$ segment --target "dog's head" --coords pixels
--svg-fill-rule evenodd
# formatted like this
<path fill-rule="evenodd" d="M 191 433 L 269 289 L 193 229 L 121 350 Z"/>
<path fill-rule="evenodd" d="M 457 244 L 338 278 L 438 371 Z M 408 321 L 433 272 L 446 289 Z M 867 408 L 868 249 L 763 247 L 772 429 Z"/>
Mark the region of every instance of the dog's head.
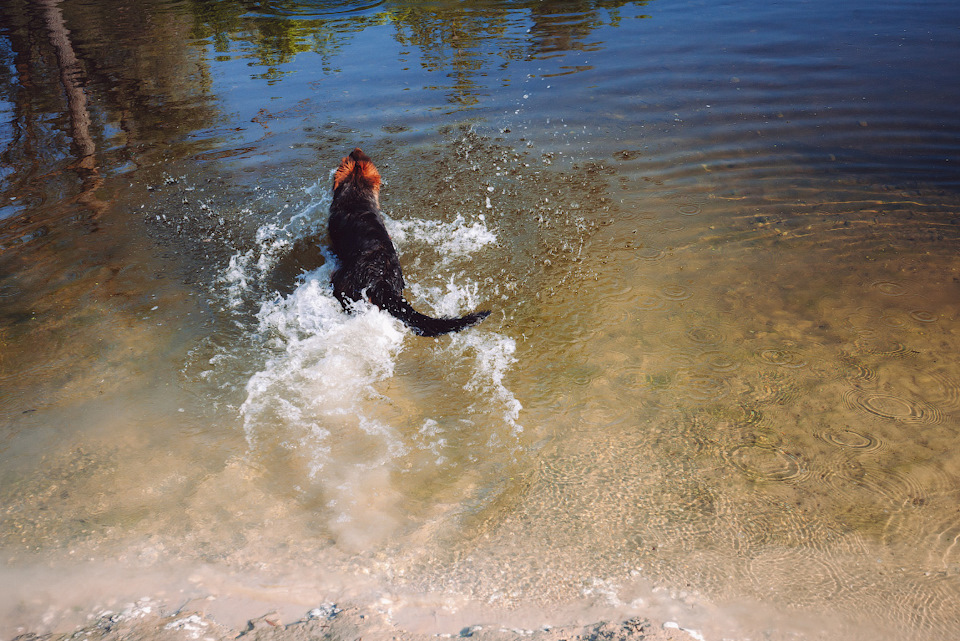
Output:
<path fill-rule="evenodd" d="M 381 181 L 380 174 L 368 156 L 361 149 L 356 148 L 348 156 L 344 157 L 335 173 L 333 187 L 335 196 L 342 190 L 348 188 L 356 189 L 359 193 L 369 195 L 377 200 Z"/>

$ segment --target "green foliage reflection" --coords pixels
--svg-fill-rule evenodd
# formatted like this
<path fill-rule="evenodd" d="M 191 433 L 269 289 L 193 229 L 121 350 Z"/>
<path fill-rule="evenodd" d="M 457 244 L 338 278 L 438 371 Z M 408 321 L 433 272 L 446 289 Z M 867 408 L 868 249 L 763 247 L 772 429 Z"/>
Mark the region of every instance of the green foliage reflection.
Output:
<path fill-rule="evenodd" d="M 597 0 L 544 2 L 533 0 L 510 2 L 462 2 L 446 1 L 423 3 L 385 2 L 369 7 L 340 2 L 257 2 L 250 0 L 188 0 L 187 5 L 194 18 L 193 38 L 210 41 L 215 52 L 253 60 L 265 70 L 253 76 L 275 82 L 292 71 L 284 68 L 299 54 L 309 52 L 319 54 L 323 71 L 334 72 L 333 59 L 352 39 L 371 27 L 393 25 L 393 37 L 400 45 L 417 49 L 421 66 L 428 71 L 447 71 L 452 79 L 451 103 L 473 104 L 473 79 L 492 67 L 503 67 L 515 60 L 561 55 L 568 51 L 594 49 L 599 45 L 589 41 L 590 33 L 602 26 L 617 26 L 622 19 L 619 11 L 624 5 L 643 6 L 648 0 Z"/>

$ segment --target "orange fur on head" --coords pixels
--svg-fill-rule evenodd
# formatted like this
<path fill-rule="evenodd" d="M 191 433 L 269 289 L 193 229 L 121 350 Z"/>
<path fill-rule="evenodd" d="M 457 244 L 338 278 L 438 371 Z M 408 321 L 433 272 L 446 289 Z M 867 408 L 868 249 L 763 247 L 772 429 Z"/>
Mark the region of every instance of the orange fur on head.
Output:
<path fill-rule="evenodd" d="M 356 162 L 350 157 L 344 157 L 334 175 L 334 191 L 352 174 Z"/>
<path fill-rule="evenodd" d="M 348 156 L 343 158 L 334 176 L 334 191 L 346 180 L 353 180 L 358 187 L 370 189 L 375 193 L 379 191 L 381 180 L 378 170 L 358 147 Z"/>

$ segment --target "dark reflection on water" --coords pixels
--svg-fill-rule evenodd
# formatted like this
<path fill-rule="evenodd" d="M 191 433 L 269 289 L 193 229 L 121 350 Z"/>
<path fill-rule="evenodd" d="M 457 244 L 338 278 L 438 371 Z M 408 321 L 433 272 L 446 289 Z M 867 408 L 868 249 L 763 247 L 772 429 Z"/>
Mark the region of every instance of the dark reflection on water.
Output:
<path fill-rule="evenodd" d="M 197 67 L 196 51 L 184 46 L 190 24 L 176 13 L 162 13 L 160 3 L 35 3 L 13 0 L 0 7 L 1 33 L 7 47 L 2 65 L 10 75 L 10 82 L 3 84 L 3 99 L 9 106 L 9 136 L 3 140 L 3 164 L 15 169 L 0 182 L 4 196 L 0 219 L 29 209 L 31 220 L 3 233 L 29 237 L 42 224 L 35 212 L 73 206 L 83 216 L 96 219 L 104 208 L 97 193 L 104 175 L 148 164 L 157 148 L 184 143 L 187 136 L 216 118 L 202 68 Z"/>
<path fill-rule="evenodd" d="M 167 159 L 218 144 L 230 131 L 214 129 L 223 117 L 214 86 L 218 63 L 249 60 L 250 78 L 271 84 L 296 71 L 293 62 L 301 52 L 319 55 L 309 63 L 327 74 L 339 73 L 338 57 L 351 42 L 374 27 L 388 27 L 401 60 L 411 57 L 438 82 L 428 88 L 442 91 L 453 110 L 473 107 L 499 87 L 487 81 L 514 61 L 548 57 L 575 50 L 596 51 L 602 47 L 589 36 L 598 26 L 618 24 L 617 8 L 638 3 L 625 1 L 561 3 L 448 2 L 417 6 L 390 3 L 189 1 L 128 3 L 105 1 L 60 3 L 13 0 L 0 7 L 2 43 L 0 54 L 6 112 L 3 159 L 1 219 L 54 199 L 73 197 L 90 206 L 98 184 L 91 176 L 155 163 L 154 150 Z M 245 73 L 242 67 L 230 66 L 228 73 Z M 376 66 L 376 55 L 367 60 Z"/>
<path fill-rule="evenodd" d="M 590 41 L 591 33 L 599 27 L 619 22 L 618 9 L 626 5 L 640 6 L 646 2 L 615 0 L 587 2 L 438 2 L 419 4 L 386 2 L 356 3 L 275 3 L 267 6 L 255 2 L 195 1 L 188 4 L 196 19 L 194 36 L 212 39 L 214 50 L 224 59 L 235 56 L 254 59 L 267 70 L 254 77 L 275 81 L 294 71 L 282 68 L 301 52 L 319 53 L 324 71 L 337 71 L 331 61 L 342 48 L 369 27 L 391 26 L 394 39 L 402 48 L 416 48 L 420 64 L 426 71 L 441 71 L 451 80 L 443 86 L 451 104 L 461 109 L 476 105 L 481 97 L 496 89 L 483 79 L 505 68 L 512 61 L 549 57 L 575 50 L 600 51 L 600 41 Z M 410 54 L 400 50 L 401 60 Z"/>

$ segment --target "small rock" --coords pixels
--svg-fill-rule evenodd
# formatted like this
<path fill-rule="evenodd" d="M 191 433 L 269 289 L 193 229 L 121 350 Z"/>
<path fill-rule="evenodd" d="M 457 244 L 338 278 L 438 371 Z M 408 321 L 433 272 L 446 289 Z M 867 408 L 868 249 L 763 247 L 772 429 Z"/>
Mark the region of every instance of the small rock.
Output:
<path fill-rule="evenodd" d="M 281 621 L 279 613 L 275 612 L 271 612 L 259 618 L 251 619 L 248 623 L 247 631 L 270 629 L 277 627 L 281 625 Z"/>
<path fill-rule="evenodd" d="M 331 619 L 333 618 L 342 611 L 335 603 L 328 602 L 320 605 L 320 606 L 309 611 L 308 616 L 309 619 Z"/>

